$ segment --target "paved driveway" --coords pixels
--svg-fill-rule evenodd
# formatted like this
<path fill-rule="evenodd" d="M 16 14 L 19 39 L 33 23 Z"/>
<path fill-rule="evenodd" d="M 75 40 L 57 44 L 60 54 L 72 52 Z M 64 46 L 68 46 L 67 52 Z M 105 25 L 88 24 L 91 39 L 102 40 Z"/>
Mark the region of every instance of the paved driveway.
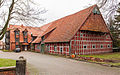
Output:
<path fill-rule="evenodd" d="M 88 63 L 74 60 L 70 59 L 68 59 L 60 57 L 48 55 L 40 54 L 41 53 L 25 52 L 18 53 L 10 52 L 1 52 L 0 50 L 0 58 L 4 58 L 17 59 L 20 57 L 18 56 L 24 56 L 27 60 L 28 63 L 36 68 L 37 69 L 36 73 L 34 70 L 34 74 L 30 74 L 33 75 L 120 75 L 120 68 L 115 68 L 107 67 L 96 64 Z"/>

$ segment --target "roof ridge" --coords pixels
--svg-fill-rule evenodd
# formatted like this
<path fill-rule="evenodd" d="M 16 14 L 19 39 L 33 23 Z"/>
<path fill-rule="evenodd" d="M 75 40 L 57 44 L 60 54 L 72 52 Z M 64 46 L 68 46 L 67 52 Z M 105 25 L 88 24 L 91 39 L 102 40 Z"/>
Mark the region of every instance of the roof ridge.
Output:
<path fill-rule="evenodd" d="M 56 26 L 52 28 L 47 32 L 46 32 L 50 27 L 52 25 L 57 22 L 57 21 L 62 20 L 67 17 L 74 16 L 72 15 L 79 14 L 81 12 L 93 7 L 98 6 L 96 4 L 94 5 L 89 7 L 85 9 L 81 10 L 77 12 L 66 16 L 61 18 L 47 24 L 51 24 L 48 28 L 43 34 L 43 36 L 48 33 L 56 27 L 59 26 L 55 24 Z M 85 14 L 86 14 L 86 13 L 85 12 Z"/>

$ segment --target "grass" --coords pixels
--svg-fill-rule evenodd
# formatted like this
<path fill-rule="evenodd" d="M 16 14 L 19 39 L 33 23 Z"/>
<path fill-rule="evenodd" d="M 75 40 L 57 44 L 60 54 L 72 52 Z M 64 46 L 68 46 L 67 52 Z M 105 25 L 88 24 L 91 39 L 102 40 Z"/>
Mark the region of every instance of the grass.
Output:
<path fill-rule="evenodd" d="M 15 66 L 16 64 L 16 60 L 8 59 L 4 59 L 0 58 L 0 67 L 4 67 Z"/>
<path fill-rule="evenodd" d="M 120 60 L 120 52 L 115 52 L 117 53 L 108 53 L 104 54 L 92 55 L 80 55 L 78 56 L 87 57 L 91 57 L 100 58 L 107 59 L 116 60 Z"/>
<path fill-rule="evenodd" d="M 10 50 L 1 50 L 4 52 L 13 52 Z"/>
<path fill-rule="evenodd" d="M 100 54 L 96 55 L 98 54 L 92 55 L 80 55 L 78 56 L 87 57 L 91 57 L 98 58 L 107 59 L 115 61 L 118 61 L 116 63 L 108 62 L 96 62 L 94 63 L 107 64 L 116 66 L 120 66 L 120 52 L 115 52 L 117 53 L 110 53 Z M 91 61 L 89 62 L 94 62 L 92 61 Z"/>

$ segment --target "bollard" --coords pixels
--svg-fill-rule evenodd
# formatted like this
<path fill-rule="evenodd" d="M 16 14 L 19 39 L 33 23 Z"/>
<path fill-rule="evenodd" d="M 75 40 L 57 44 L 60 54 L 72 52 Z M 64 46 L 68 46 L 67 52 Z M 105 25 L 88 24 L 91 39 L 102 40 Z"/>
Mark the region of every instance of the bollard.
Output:
<path fill-rule="evenodd" d="M 16 60 L 16 75 L 26 75 L 26 58 L 25 60 L 23 56 L 20 56 L 18 60 Z"/>

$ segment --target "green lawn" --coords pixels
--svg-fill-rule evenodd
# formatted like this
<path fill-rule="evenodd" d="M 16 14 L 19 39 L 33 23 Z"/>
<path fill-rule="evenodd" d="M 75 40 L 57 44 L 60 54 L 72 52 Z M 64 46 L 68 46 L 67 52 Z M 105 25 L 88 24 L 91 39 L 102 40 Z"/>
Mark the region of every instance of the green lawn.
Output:
<path fill-rule="evenodd" d="M 1 50 L 4 52 L 11 52 L 13 51 L 7 50 Z"/>
<path fill-rule="evenodd" d="M 16 60 L 8 59 L 4 59 L 0 58 L 0 67 L 3 67 L 14 66 L 16 65 Z"/>
<path fill-rule="evenodd" d="M 112 53 L 100 54 L 96 55 L 98 54 L 94 55 L 80 55 L 78 56 L 87 57 L 91 57 L 100 58 L 107 59 L 116 60 L 120 60 L 120 52 L 115 52 L 117 53 Z"/>
<path fill-rule="evenodd" d="M 108 62 L 97 62 L 95 63 L 108 64 L 118 66 L 120 66 L 120 52 L 115 52 L 117 53 L 110 53 L 100 54 L 96 55 L 98 54 L 94 55 L 80 55 L 78 56 L 87 57 L 93 57 L 98 58 L 107 59 L 115 61 L 118 61 L 116 63 Z"/>

